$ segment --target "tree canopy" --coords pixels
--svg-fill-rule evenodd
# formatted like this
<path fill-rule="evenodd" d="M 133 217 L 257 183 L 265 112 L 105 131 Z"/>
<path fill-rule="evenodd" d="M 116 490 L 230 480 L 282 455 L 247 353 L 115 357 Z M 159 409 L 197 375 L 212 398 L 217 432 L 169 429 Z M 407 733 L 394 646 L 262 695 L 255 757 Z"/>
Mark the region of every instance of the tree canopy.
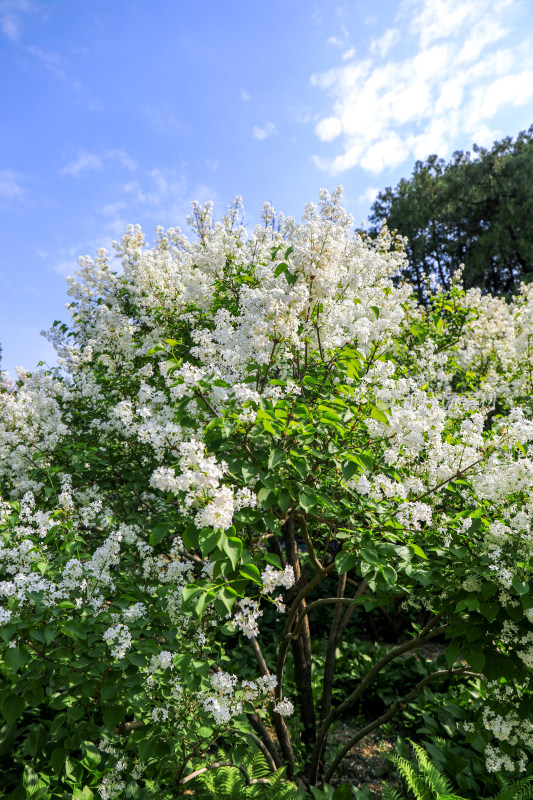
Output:
<path fill-rule="evenodd" d="M 449 163 L 432 154 L 425 162 L 417 161 L 412 176 L 403 180 L 394 188 L 388 187 L 378 195 L 369 218 L 373 227 L 370 232 L 373 237 L 384 223 L 407 239 L 406 247 L 409 261 L 405 274 L 415 285 L 420 299 L 424 294 L 424 280 L 431 276 L 448 290 L 453 273 L 464 264 L 464 288 L 479 287 L 484 293 L 509 294 L 517 290 L 521 281 L 528 282 L 533 279 L 533 198 L 531 194 L 533 179 L 533 125 L 514 139 L 507 137 L 494 143 L 490 150 L 473 145 L 473 153 L 456 151 Z"/>

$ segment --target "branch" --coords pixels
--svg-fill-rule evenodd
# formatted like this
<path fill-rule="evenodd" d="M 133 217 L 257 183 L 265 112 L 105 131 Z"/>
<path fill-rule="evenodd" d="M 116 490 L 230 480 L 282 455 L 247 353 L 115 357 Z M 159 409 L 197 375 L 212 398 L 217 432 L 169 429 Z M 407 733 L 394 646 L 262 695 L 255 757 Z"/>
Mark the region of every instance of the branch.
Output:
<path fill-rule="evenodd" d="M 324 778 L 325 783 L 329 781 L 342 760 L 353 746 L 364 737 L 393 717 L 397 712 L 418 695 L 424 686 L 433 680 L 446 676 L 463 675 L 470 677 L 478 678 L 483 677 L 479 674 L 468 670 L 468 667 L 454 669 L 440 670 L 428 675 L 423 679 L 407 694 L 394 703 L 389 710 L 371 723 L 359 730 L 357 734 L 351 738 L 338 753 L 331 765 L 326 772 Z"/>
<path fill-rule="evenodd" d="M 445 631 L 449 624 L 443 625 L 431 631 L 429 630 L 436 620 L 432 619 L 421 632 L 419 636 L 404 643 L 392 649 L 373 666 L 351 694 L 336 708 L 330 711 L 322 723 L 316 741 L 311 760 L 310 771 L 311 781 L 316 781 L 322 752 L 329 729 L 336 718 L 354 704 L 368 686 L 385 666 L 396 657 L 417 647 Z"/>
<path fill-rule="evenodd" d="M 270 676 L 270 673 L 259 644 L 256 637 L 251 637 L 250 640 L 255 656 L 263 675 Z"/>
<path fill-rule="evenodd" d="M 219 418 L 219 414 L 210 403 L 200 389 L 197 389 L 195 393 L 202 400 L 213 416 L 215 418 Z"/>
<path fill-rule="evenodd" d="M 263 722 L 257 713 L 247 714 L 248 720 L 258 735 L 263 745 L 268 751 L 274 764 L 277 769 L 281 768 L 282 764 L 279 754 L 273 739 Z"/>
<path fill-rule="evenodd" d="M 310 558 L 318 573 L 322 573 L 324 568 L 322 564 L 318 560 L 315 550 L 308 532 L 307 524 L 305 515 L 301 513 L 296 513 L 294 517 L 299 520 L 301 528 L 302 536 L 305 542 Z"/>
<path fill-rule="evenodd" d="M 333 604 L 337 605 L 342 604 L 355 604 L 355 598 L 332 597 L 330 598 L 322 598 L 312 602 L 303 610 L 298 618 L 298 621 L 292 633 L 286 634 L 292 639 L 298 638 L 299 631 L 307 614 L 313 609 L 322 605 Z"/>
<path fill-rule="evenodd" d="M 302 601 L 310 591 L 318 585 L 335 566 L 335 562 L 332 562 L 329 566 L 324 569 L 321 574 L 317 574 L 313 579 L 302 588 L 293 602 L 288 614 L 284 632 L 284 638 L 281 644 L 278 654 L 276 669 L 276 674 L 278 681 L 277 691 L 279 692 L 278 699 L 281 699 L 281 691 L 283 676 L 284 665 L 289 645 L 293 638 L 290 632 L 295 617 Z"/>

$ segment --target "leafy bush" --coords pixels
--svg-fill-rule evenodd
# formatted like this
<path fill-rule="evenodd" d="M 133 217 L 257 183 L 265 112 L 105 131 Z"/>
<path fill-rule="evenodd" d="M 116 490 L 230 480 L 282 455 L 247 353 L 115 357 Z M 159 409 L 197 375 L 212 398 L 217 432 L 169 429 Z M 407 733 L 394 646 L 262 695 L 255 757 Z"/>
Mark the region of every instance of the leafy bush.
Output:
<path fill-rule="evenodd" d="M 217 754 L 253 740 L 274 774 L 285 767 L 287 779 L 317 790 L 330 780 L 353 745 L 400 713 L 431 683 L 448 686 L 470 676 L 488 685 L 478 723 L 488 770 L 523 767 L 532 743 L 533 722 L 527 701 L 531 675 L 533 599 L 530 594 L 532 482 L 532 291 L 526 287 L 511 305 L 454 286 L 422 309 L 396 277 L 406 262 L 400 243 L 385 231 L 372 243 L 353 235 L 338 192 L 307 208 L 302 223 L 277 217 L 265 206 L 264 223 L 249 234 L 238 223 L 238 203 L 220 223 L 212 223 L 209 207 L 192 209 L 193 242 L 177 229 L 159 230 L 154 247 L 147 247 L 138 228 L 130 228 L 117 246 L 123 269 L 115 272 L 106 253 L 83 259 L 71 287 L 71 325 L 56 323 L 50 335 L 57 348 L 61 369 L 20 375 L 15 390 L 6 384 L 0 394 L 1 612 L 2 793 L 8 798 L 176 798 L 193 774 L 220 761 Z M 392 646 L 361 654 L 357 674 L 335 685 L 335 670 L 343 645 L 376 609 L 398 609 Z M 365 702 L 388 665 L 431 641 L 446 642 L 446 663 L 421 675 L 412 670 L 399 697 L 385 696 L 380 710 Z M 334 724 L 358 707 L 369 715 L 338 750 L 327 745 Z M 328 642 L 320 664 L 312 658 L 313 634 Z"/>

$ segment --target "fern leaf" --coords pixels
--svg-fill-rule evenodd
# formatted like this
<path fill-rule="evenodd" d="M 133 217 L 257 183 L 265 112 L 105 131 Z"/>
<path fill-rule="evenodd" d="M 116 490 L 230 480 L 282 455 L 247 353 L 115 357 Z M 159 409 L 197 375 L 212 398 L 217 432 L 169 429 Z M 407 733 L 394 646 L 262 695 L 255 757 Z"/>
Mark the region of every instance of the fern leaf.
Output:
<path fill-rule="evenodd" d="M 418 764 L 420 773 L 423 775 L 426 783 L 438 798 L 442 795 L 451 795 L 453 791 L 453 787 L 447 777 L 431 762 L 429 757 L 425 750 L 418 744 L 411 741 Z"/>
<path fill-rule="evenodd" d="M 415 796 L 416 800 L 435 800 L 431 796 L 430 790 L 420 775 L 415 770 L 413 766 L 408 760 L 401 757 L 395 756 L 393 759 L 400 773 L 404 780 L 408 790 Z"/>
<path fill-rule="evenodd" d="M 492 800 L 532 800 L 533 796 L 533 777 L 527 777 L 512 783 L 503 787 L 497 795 L 492 798 Z"/>
<path fill-rule="evenodd" d="M 382 789 L 382 800 L 406 800 L 406 798 L 400 794 L 399 790 L 395 789 L 389 784 L 385 784 Z"/>

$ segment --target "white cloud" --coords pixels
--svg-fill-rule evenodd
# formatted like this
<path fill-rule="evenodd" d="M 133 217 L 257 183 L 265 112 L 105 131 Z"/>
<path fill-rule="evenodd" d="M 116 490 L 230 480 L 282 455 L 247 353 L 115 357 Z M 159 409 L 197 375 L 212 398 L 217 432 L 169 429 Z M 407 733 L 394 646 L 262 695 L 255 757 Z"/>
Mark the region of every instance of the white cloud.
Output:
<path fill-rule="evenodd" d="M 481 133 L 484 139 L 494 131 L 491 121 L 498 112 L 514 106 L 525 105 L 533 101 L 533 37 L 525 27 L 519 28 L 520 0 L 402 0 L 394 26 L 372 40 L 366 57 L 358 58 L 348 51 L 344 63 L 328 71 L 311 76 L 311 84 L 330 94 L 333 104 L 315 126 L 315 133 L 322 143 L 336 142 L 334 155 L 325 150 L 313 158 L 315 164 L 335 174 L 358 166 L 375 173 L 396 167 L 408 159 L 425 158 L 435 152 L 444 157 L 466 139 L 471 142 Z"/>
<path fill-rule="evenodd" d="M 220 197 L 214 189 L 203 184 L 190 185 L 183 169 L 178 170 L 169 168 L 156 168 L 139 173 L 136 178 L 122 186 L 122 205 L 115 209 L 124 213 L 113 220 L 111 216 L 105 221 L 109 228 L 113 227 L 113 234 L 118 229 L 118 234 L 123 231 L 127 222 L 132 222 L 141 214 L 144 219 L 148 219 L 159 225 L 182 225 L 190 211 L 190 204 L 194 199 L 201 203 L 212 200 L 216 207 L 220 206 Z M 111 204 L 108 208 L 110 215 L 113 210 Z"/>
<path fill-rule="evenodd" d="M 383 35 L 372 40 L 370 47 L 370 50 L 373 55 L 378 55 L 382 58 L 384 58 L 393 45 L 397 44 L 400 38 L 399 30 L 392 28 L 386 31 Z"/>
<path fill-rule="evenodd" d="M 278 133 L 277 129 L 274 123 L 270 122 L 266 122 L 263 127 L 254 126 L 253 131 L 253 136 L 255 139 L 262 140 L 270 136 Z"/>
<path fill-rule="evenodd" d="M 104 152 L 104 159 L 113 161 L 118 164 L 122 167 L 129 170 L 135 170 L 137 166 L 136 162 L 122 149 L 112 149 Z"/>
<path fill-rule="evenodd" d="M 342 59 L 344 60 L 348 60 L 354 57 L 356 52 L 354 46 L 346 51 L 342 54 Z"/>
<path fill-rule="evenodd" d="M 241 88 L 240 95 L 241 99 L 245 102 L 247 102 L 251 101 L 251 96 L 249 92 L 244 88 Z"/>
<path fill-rule="evenodd" d="M 94 171 L 102 171 L 105 163 L 108 166 L 113 163 L 127 170 L 136 170 L 136 163 L 123 149 L 112 149 L 104 151 L 101 155 L 88 152 L 83 150 L 79 150 L 76 157 L 67 163 L 60 171 L 60 175 L 79 178 L 82 173 Z"/>
<path fill-rule="evenodd" d="M 358 202 L 361 203 L 367 203 L 370 205 L 374 202 L 380 190 L 374 187 L 368 187 L 363 194 L 359 195 Z"/>
<path fill-rule="evenodd" d="M 344 46 L 344 42 L 342 40 L 335 36 L 330 36 L 327 40 L 327 44 L 335 47 L 339 47 L 339 48 Z"/>
<path fill-rule="evenodd" d="M 75 158 L 67 163 L 60 171 L 60 175 L 70 175 L 71 177 L 78 178 L 84 172 L 97 171 L 101 171 L 103 167 L 102 159 L 99 155 L 80 150 Z"/>
<path fill-rule="evenodd" d="M 21 14 L 34 10 L 34 4 L 28 0 L 1 0 L 0 5 L 0 26 L 4 35 L 12 41 L 17 41 L 20 37 L 22 25 Z"/>
<path fill-rule="evenodd" d="M 321 141 L 331 141 L 339 135 L 342 131 L 342 123 L 337 117 L 329 117 L 321 120 L 316 127 L 316 132 Z"/>
<path fill-rule="evenodd" d="M 18 173 L 12 170 L 0 170 L 0 197 L 6 199 L 15 199 L 23 197 L 24 191 L 20 183 L 20 179 Z"/>

